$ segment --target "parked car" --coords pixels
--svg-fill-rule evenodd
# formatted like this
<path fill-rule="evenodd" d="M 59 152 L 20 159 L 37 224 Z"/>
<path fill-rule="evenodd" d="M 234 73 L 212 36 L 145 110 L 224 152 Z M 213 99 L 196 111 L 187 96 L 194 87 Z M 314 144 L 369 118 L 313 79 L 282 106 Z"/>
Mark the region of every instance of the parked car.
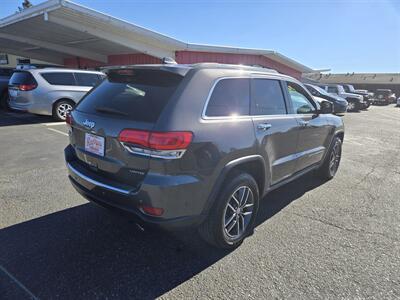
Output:
<path fill-rule="evenodd" d="M 399 107 L 400 107 L 400 96 L 397 100 L 396 106 Z"/>
<path fill-rule="evenodd" d="M 390 103 L 396 103 L 396 99 L 397 101 L 396 96 L 396 95 L 397 94 L 393 93 L 389 96 L 389 99 Z"/>
<path fill-rule="evenodd" d="M 364 107 L 362 108 L 366 109 L 369 108 L 372 103 L 372 101 L 370 98 L 368 91 L 364 90 L 356 90 L 353 85 L 349 84 L 343 84 L 343 87 L 346 93 L 350 93 L 359 95 L 363 96 Z"/>
<path fill-rule="evenodd" d="M 323 89 L 318 86 L 310 84 L 304 84 L 308 91 L 315 97 L 321 98 L 326 100 L 332 102 L 334 107 L 334 113 L 339 114 L 345 113 L 346 112 L 348 103 L 347 102 L 344 98 L 330 94 Z"/>
<path fill-rule="evenodd" d="M 339 96 L 343 98 L 348 102 L 347 111 L 358 111 L 364 108 L 364 105 L 363 96 L 351 93 L 346 93 L 342 85 L 332 84 L 327 84 L 325 85 L 319 85 L 319 86 L 327 91 L 327 92 L 336 96 Z"/>
<path fill-rule="evenodd" d="M 59 120 L 65 120 L 67 114 L 83 96 L 95 86 L 101 82 L 105 75 L 100 72 L 55 68 L 30 68 L 32 69 L 16 70 L 9 81 L 9 104 L 12 109 L 23 111 L 41 115 L 50 115 Z"/>
<path fill-rule="evenodd" d="M 70 127 L 70 144 L 64 151 L 71 184 L 86 198 L 106 207 L 118 209 L 129 213 L 140 222 L 148 223 L 170 228 L 196 226 L 204 239 L 216 247 L 231 248 L 238 246 L 253 230 L 260 201 L 266 193 L 312 170 L 317 170 L 320 177 L 329 179 L 334 176 L 339 167 L 344 130 L 341 118 L 333 115 L 333 104 L 324 100 L 319 106 L 300 82 L 290 77 L 261 68 L 215 64 L 197 64 L 193 65 L 163 65 L 131 66 L 109 69 L 107 78 L 81 101 L 68 116 L 67 121 Z"/>
<path fill-rule="evenodd" d="M 391 103 L 392 102 L 391 98 L 393 93 L 392 94 L 392 90 L 388 89 L 377 89 L 375 93 L 374 104 L 382 104 L 387 105 Z"/>
<path fill-rule="evenodd" d="M 0 68 L 0 108 L 5 109 L 9 108 L 8 107 L 8 84 L 9 80 L 11 77 L 13 72 L 13 68 Z"/>

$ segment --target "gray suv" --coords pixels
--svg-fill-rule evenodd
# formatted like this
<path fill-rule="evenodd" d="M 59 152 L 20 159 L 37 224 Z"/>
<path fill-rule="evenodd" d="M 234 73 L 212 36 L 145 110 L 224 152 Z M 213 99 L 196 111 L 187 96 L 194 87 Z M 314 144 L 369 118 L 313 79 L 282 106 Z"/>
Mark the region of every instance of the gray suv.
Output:
<path fill-rule="evenodd" d="M 127 212 L 141 222 L 159 225 L 168 228 L 196 226 L 204 239 L 216 247 L 233 248 L 240 244 L 245 237 L 252 233 L 260 201 L 270 191 L 314 169 L 321 177 L 329 179 L 334 176 L 339 166 L 344 130 L 341 118 L 331 114 L 333 110 L 331 102 L 325 101 L 317 104 L 301 83 L 294 79 L 267 69 L 206 63 L 190 65 L 151 65 L 113 68 L 108 71 L 108 78 L 86 96 L 72 111 L 68 116 L 70 143 L 64 151 L 70 180 L 78 192 L 88 199 L 106 207 Z"/>
<path fill-rule="evenodd" d="M 67 114 L 82 97 L 95 86 L 101 82 L 106 75 L 100 72 L 68 69 L 56 68 L 33 68 L 28 70 L 16 70 L 11 77 L 8 85 L 9 99 L 9 108 L 16 110 L 25 111 L 36 114 L 43 115 L 51 115 L 57 120 L 64 121 Z"/>

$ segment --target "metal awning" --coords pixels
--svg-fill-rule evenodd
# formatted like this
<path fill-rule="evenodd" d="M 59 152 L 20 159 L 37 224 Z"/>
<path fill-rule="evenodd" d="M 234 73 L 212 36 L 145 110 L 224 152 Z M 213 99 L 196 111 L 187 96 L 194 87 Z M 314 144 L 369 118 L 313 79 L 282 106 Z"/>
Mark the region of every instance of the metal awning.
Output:
<path fill-rule="evenodd" d="M 139 26 L 68 1 L 62 0 L 50 0 L 0 20 L 0 52 L 8 53 L 42 60 L 63 65 L 64 59 L 78 57 L 86 58 L 106 64 L 109 55 L 144 53 L 158 58 L 169 57 L 175 57 L 175 51 L 198 51 L 236 53 L 254 55 L 262 55 L 301 72 L 312 72 L 313 70 L 275 51 L 258 49 L 236 48 L 232 47 L 189 44 Z"/>

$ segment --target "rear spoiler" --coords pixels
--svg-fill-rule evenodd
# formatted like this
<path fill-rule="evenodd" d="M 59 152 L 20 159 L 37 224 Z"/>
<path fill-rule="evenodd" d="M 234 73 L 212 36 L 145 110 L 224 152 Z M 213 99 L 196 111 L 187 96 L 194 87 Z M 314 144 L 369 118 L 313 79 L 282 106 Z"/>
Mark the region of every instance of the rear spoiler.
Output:
<path fill-rule="evenodd" d="M 109 66 L 100 68 L 100 70 L 108 75 L 110 73 L 114 71 L 121 70 L 133 70 L 137 69 L 156 70 L 173 73 L 179 75 L 183 77 L 191 70 L 191 67 L 186 65 L 166 64 L 158 64 L 154 65 L 129 65 L 113 66 Z"/>

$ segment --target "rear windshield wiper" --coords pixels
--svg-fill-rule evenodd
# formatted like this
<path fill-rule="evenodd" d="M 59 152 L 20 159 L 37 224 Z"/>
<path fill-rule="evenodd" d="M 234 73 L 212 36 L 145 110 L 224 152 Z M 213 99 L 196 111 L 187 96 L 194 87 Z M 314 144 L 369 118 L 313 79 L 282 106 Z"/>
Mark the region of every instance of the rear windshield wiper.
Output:
<path fill-rule="evenodd" d="M 106 107 L 95 107 L 96 111 L 100 112 L 113 114 L 125 116 L 129 116 L 128 114 L 118 110 L 112 108 Z"/>

